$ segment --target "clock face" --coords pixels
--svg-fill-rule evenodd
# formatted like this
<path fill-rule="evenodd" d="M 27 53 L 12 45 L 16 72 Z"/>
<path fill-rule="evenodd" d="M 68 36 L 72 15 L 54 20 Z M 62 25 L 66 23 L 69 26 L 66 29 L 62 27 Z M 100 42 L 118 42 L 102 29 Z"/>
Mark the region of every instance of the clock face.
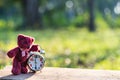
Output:
<path fill-rule="evenodd" d="M 28 66 L 29 66 L 31 70 L 36 71 L 41 70 L 43 68 L 44 64 L 45 61 L 43 57 L 39 55 L 33 55 L 29 58 L 28 62 Z"/>

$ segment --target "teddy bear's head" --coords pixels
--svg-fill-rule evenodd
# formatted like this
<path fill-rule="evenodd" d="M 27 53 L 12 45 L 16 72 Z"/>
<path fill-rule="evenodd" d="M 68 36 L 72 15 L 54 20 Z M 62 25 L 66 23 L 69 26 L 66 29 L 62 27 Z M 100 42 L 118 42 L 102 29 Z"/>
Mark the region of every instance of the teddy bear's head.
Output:
<path fill-rule="evenodd" d="M 34 41 L 34 37 L 33 39 L 32 37 L 20 34 L 19 34 L 17 39 L 19 40 L 17 40 L 18 46 L 22 49 L 30 49 L 30 48 Z"/>

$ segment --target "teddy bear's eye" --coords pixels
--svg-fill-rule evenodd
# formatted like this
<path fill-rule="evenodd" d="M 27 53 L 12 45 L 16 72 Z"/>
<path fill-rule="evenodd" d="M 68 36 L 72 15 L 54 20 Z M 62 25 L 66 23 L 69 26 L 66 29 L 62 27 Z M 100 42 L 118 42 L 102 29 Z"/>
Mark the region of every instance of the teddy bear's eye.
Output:
<path fill-rule="evenodd" d="M 27 42 L 25 41 L 22 43 L 27 44 Z"/>
<path fill-rule="evenodd" d="M 23 44 L 27 44 L 27 42 L 23 40 L 22 42 Z"/>

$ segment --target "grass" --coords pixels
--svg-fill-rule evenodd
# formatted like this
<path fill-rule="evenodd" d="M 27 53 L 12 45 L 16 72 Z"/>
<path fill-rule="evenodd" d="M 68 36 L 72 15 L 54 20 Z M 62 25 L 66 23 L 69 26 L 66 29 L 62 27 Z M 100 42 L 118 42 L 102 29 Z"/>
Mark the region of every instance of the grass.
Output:
<path fill-rule="evenodd" d="M 95 31 L 97 32 L 93 33 L 88 32 L 85 28 L 81 29 L 83 28 L 79 29 L 65 30 L 50 30 L 52 29 L 46 30 L 39 30 L 31 31 L 33 30 L 23 31 L 18 31 L 14 32 L 8 31 L 9 32 L 3 31 L 1 31 L 0 34 L 0 51 L 3 51 L 4 53 L 4 55 L 6 55 L 5 53 L 9 50 L 17 46 L 17 42 L 16 39 L 18 34 L 23 34 L 27 35 L 32 36 L 36 39 L 35 43 L 40 45 L 46 52 L 45 56 L 46 60 L 46 66 L 63 67 L 72 67 L 72 68 L 76 67 L 85 68 L 104 69 L 120 69 L 120 63 L 119 65 L 120 59 L 120 54 L 119 56 L 120 50 L 119 51 L 120 45 L 120 31 L 119 29 L 115 30 L 110 30 L 110 29 Z M 0 65 L 1 67 L 5 65 L 10 64 L 12 60 L 5 57 L 6 58 L 5 62 L 2 57 L 1 55 L 0 57 L 1 57 L 0 61 Z M 2 62 L 4 61 L 4 63 Z M 113 65 L 114 64 L 116 65 Z"/>

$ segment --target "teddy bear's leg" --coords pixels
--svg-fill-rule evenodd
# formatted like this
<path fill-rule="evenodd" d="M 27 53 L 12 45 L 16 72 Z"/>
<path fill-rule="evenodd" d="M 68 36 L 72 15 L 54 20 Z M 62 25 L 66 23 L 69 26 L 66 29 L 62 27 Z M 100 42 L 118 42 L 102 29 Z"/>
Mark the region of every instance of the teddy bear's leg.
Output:
<path fill-rule="evenodd" d="M 26 61 L 22 63 L 21 64 L 21 73 L 27 74 L 26 73 L 28 72 L 27 65 L 27 61 Z"/>
<path fill-rule="evenodd" d="M 17 75 L 21 73 L 21 63 L 15 60 L 14 60 L 12 69 L 12 73 L 15 75 Z"/>

